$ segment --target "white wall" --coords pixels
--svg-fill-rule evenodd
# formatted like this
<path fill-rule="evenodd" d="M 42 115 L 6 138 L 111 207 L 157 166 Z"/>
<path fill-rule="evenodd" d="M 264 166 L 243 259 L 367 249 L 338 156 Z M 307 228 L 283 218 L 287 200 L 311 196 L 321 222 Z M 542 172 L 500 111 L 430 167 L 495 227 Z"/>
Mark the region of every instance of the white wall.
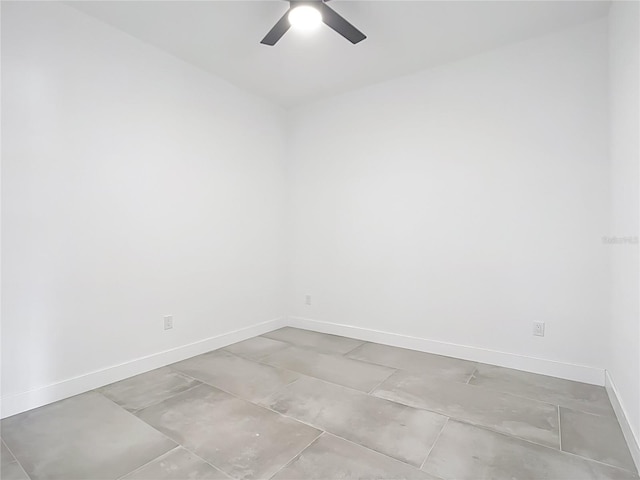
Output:
<path fill-rule="evenodd" d="M 614 168 L 613 207 L 621 220 L 610 229 L 611 194 L 609 182 L 607 20 L 515 45 L 286 112 L 63 5 L 51 3 L 2 3 L 2 224 L 2 400 L 21 399 L 52 384 L 275 318 L 287 311 L 293 316 L 468 346 L 460 355 L 491 351 L 506 352 L 515 367 L 546 370 L 544 365 L 526 359 L 543 359 L 551 373 L 600 383 L 602 368 L 608 364 L 634 424 L 638 427 L 638 384 L 628 366 L 637 356 L 637 299 L 631 291 L 638 250 L 602 246 L 602 235 L 637 233 L 637 210 L 619 206 L 638 193 L 630 175 L 637 171 L 626 103 L 630 90 L 611 89 L 621 99 L 612 111 Z M 629 34 L 616 4 L 611 16 L 612 39 L 629 55 Z M 629 82 L 626 60 L 612 55 L 612 82 Z M 546 337 L 531 336 L 532 321 L 546 321 Z M 286 305 L 282 303 L 284 250 L 288 251 Z M 614 257 L 614 325 L 610 328 L 612 253 Z M 176 328 L 164 333 L 161 316 L 173 313 Z M 594 367 L 556 370 L 556 365 Z M 312 306 L 304 305 L 304 294 L 312 294 Z"/>
<path fill-rule="evenodd" d="M 9 399 L 48 385 L 282 316 L 282 256 L 284 111 L 60 3 L 2 2 L 2 233 L 2 397 L 9 410 L 20 407 Z M 163 331 L 162 315 L 174 314 L 174 330 Z"/>
<path fill-rule="evenodd" d="M 612 2 L 609 18 L 609 37 L 611 151 L 612 173 L 611 179 L 612 201 L 612 221 L 610 235 L 625 238 L 639 235 L 640 164 L 640 98 L 639 94 L 640 84 L 640 4 L 636 2 Z M 623 244 L 609 245 L 612 257 L 612 304 L 610 348 L 611 355 L 607 363 L 608 372 L 617 390 L 618 398 L 624 409 L 636 440 L 636 445 L 640 444 L 640 310 L 639 306 L 640 276 L 638 244 Z"/>
<path fill-rule="evenodd" d="M 594 367 L 563 374 L 602 384 L 609 316 L 609 255 L 600 238 L 608 231 L 610 202 L 608 153 L 607 22 L 602 21 L 539 38 L 303 107 L 291 114 L 288 174 L 291 187 L 289 204 L 289 314 L 300 317 L 515 354 L 508 364 L 528 369 L 533 365 L 521 356 Z M 546 321 L 546 337 L 532 337 L 533 321 Z M 305 294 L 312 294 L 312 306 L 305 305 Z"/>

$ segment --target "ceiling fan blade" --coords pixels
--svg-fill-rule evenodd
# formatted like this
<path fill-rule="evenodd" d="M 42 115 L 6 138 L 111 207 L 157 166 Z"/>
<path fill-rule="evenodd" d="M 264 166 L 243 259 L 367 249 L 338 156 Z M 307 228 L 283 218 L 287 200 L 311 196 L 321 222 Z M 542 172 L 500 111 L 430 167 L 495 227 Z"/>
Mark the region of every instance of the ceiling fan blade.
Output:
<path fill-rule="evenodd" d="M 260 43 L 271 46 L 275 45 L 282 36 L 287 32 L 290 27 L 290 24 L 287 17 L 290 10 L 289 8 L 283 16 L 272 28 L 262 40 Z"/>
<path fill-rule="evenodd" d="M 365 35 L 336 12 L 325 4 L 323 1 L 318 6 L 320 9 L 324 23 L 354 44 L 366 39 Z"/>

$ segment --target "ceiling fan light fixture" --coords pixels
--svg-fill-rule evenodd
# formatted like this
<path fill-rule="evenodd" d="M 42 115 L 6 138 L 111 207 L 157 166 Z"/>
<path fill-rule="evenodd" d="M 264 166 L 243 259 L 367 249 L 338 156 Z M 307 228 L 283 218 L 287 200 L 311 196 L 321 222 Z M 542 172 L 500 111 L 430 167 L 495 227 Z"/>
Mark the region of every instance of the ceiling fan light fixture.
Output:
<path fill-rule="evenodd" d="M 318 28 L 323 21 L 321 12 L 312 6 L 306 5 L 300 5 L 291 9 L 288 15 L 288 20 L 292 28 L 301 31 L 312 31 Z"/>

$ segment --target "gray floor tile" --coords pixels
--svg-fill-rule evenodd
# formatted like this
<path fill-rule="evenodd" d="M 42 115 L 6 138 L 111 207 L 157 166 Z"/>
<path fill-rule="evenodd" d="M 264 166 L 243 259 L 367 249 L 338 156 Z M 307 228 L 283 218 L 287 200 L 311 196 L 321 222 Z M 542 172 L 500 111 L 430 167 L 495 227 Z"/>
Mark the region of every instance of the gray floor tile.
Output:
<path fill-rule="evenodd" d="M 384 480 L 419 480 L 428 480 L 434 478 L 415 468 L 369 449 L 326 433 L 301 453 L 296 459 L 277 474 L 272 480 L 321 480 L 338 479 L 349 480 L 353 479 Z"/>
<path fill-rule="evenodd" d="M 545 402 L 591 413 L 603 415 L 615 415 L 604 387 L 577 382 L 501 367 L 479 364 L 469 383 L 471 384 L 493 389 Z"/>
<path fill-rule="evenodd" d="M 228 394 L 209 385 L 201 385 L 136 413 L 139 417 L 205 460 L 235 478 L 269 478 L 311 443 L 321 432 L 311 427 Z"/>
<path fill-rule="evenodd" d="M 135 411 L 163 400 L 171 396 L 198 385 L 200 382 L 174 371 L 166 366 L 158 369 L 117 382 L 96 390 L 129 411 Z"/>
<path fill-rule="evenodd" d="M 635 466 L 620 427 L 615 417 L 593 415 L 560 407 L 560 416 L 562 440 L 562 450 L 626 469 L 631 471 L 636 472 Z"/>
<path fill-rule="evenodd" d="M 263 335 L 265 337 L 290 343 L 298 346 L 312 348 L 324 352 L 344 354 L 352 350 L 364 342 L 350 338 L 327 334 L 289 327 L 285 327 Z"/>
<path fill-rule="evenodd" d="M 295 371 L 334 383 L 366 392 L 370 391 L 391 375 L 395 370 L 390 368 L 359 361 L 336 354 L 325 354 L 298 347 L 290 347 L 269 355 L 261 360 L 265 363 Z"/>
<path fill-rule="evenodd" d="M 555 448 L 559 448 L 559 436 L 557 407 L 552 405 L 495 391 L 444 379 L 436 376 L 418 375 L 398 370 L 372 393 L 376 396 L 419 408 L 422 408 L 518 437 Z"/>
<path fill-rule="evenodd" d="M 1 441 L 0 444 L 0 465 L 3 465 L 15 461 L 15 458 L 11 453 L 4 443 L 4 441 Z"/>
<path fill-rule="evenodd" d="M 416 409 L 370 396 L 361 392 L 308 377 L 303 377 L 271 396 L 265 402 L 270 408 L 344 438 L 413 465 L 420 466 L 446 420 L 443 416 L 434 413 Z"/>
<path fill-rule="evenodd" d="M 495 479 L 532 480 L 601 480 L 610 479 L 629 480 L 637 478 L 629 472 L 587 460 L 553 449 L 541 446 L 452 420 L 449 420 L 423 467 L 424 470 L 446 480 L 491 480 Z"/>
<path fill-rule="evenodd" d="M 255 360 L 258 360 L 263 357 L 279 350 L 289 347 L 289 343 L 284 342 L 265 337 L 258 336 L 225 347 L 224 350 L 240 356 Z"/>
<path fill-rule="evenodd" d="M 3 480 L 29 480 L 29 478 L 23 469 L 18 462 L 14 461 L 14 462 L 2 464 L 0 471 L 0 478 Z"/>
<path fill-rule="evenodd" d="M 474 362 L 406 349 L 373 343 L 366 343 L 348 354 L 348 357 L 372 363 L 422 374 L 439 375 L 455 381 L 466 382 L 474 371 L 476 366 Z"/>
<path fill-rule="evenodd" d="M 97 392 L 89 392 L 2 420 L 2 437 L 31 479 L 115 479 L 139 467 L 175 447 L 175 443 Z"/>
<path fill-rule="evenodd" d="M 601 480 L 605 479 L 640 480 L 604 389 L 575 382 L 299 329 L 286 328 L 246 341 L 3 420 L 0 459 L 0 478 L 11 480 L 63 479 L 70 480 L 117 479 L 263 479 L 276 475 L 274 480 L 415 478 L 452 480 L 513 479 Z"/>
<path fill-rule="evenodd" d="M 182 448 L 178 448 L 162 456 L 140 469 L 126 476 L 121 480 L 175 480 L 179 479 L 200 480 L 231 480 L 228 476 L 219 470 L 215 468 L 197 456 Z"/>
<path fill-rule="evenodd" d="M 204 382 L 245 399 L 255 402 L 266 397 L 280 388 L 298 378 L 298 374 L 243 358 L 224 351 L 218 350 L 194 357 L 178 363 L 171 365 L 172 368 Z"/>

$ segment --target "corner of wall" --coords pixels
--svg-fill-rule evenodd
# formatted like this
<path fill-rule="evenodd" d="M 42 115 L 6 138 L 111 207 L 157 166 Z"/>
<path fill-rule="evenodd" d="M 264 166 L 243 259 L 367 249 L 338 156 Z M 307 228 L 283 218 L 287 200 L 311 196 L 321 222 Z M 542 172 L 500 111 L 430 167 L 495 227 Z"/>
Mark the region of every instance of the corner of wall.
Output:
<path fill-rule="evenodd" d="M 624 436 L 635 464 L 638 471 L 640 471 L 640 441 L 629 420 L 629 417 L 624 406 L 621 401 L 618 392 L 610 374 L 609 371 L 605 371 L 605 387 L 617 419 L 621 427 Z"/>

